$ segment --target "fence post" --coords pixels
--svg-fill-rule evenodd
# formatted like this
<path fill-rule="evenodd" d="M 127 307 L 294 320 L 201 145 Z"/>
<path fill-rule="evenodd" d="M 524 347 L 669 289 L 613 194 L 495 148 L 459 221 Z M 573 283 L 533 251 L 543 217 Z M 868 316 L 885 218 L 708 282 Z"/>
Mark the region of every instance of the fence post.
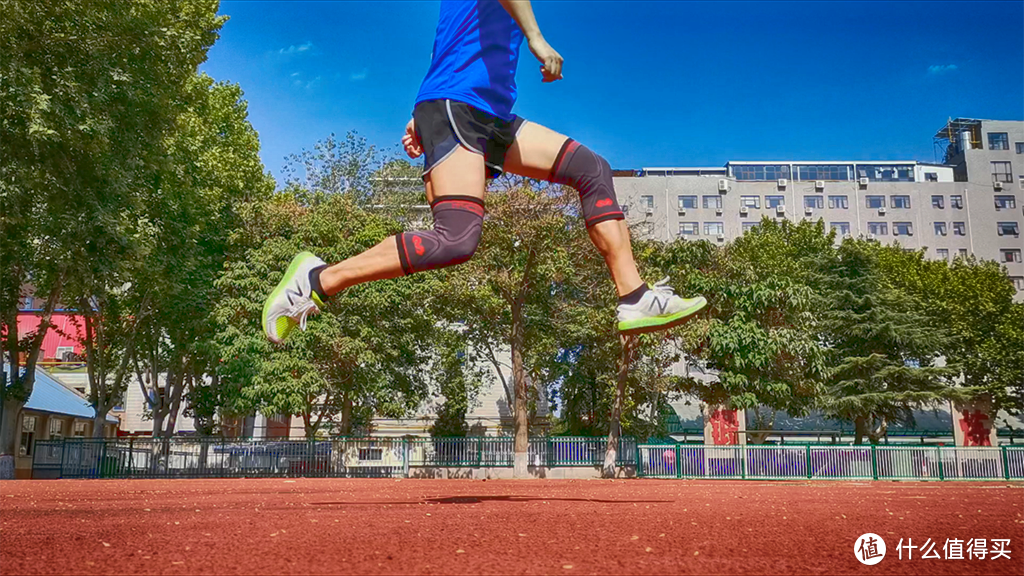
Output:
<path fill-rule="evenodd" d="M 482 468 L 483 444 L 483 436 L 479 436 L 477 440 L 477 468 Z"/>
<path fill-rule="evenodd" d="M 677 475 L 677 479 L 682 477 L 681 471 L 682 466 L 681 453 L 681 447 L 677 441 L 675 448 L 675 464 Z"/>
<path fill-rule="evenodd" d="M 636 470 L 636 474 L 638 478 L 643 476 L 642 472 L 643 470 L 641 463 L 640 450 L 640 442 L 638 441 L 635 445 Z"/>
<path fill-rule="evenodd" d="M 944 468 L 942 454 L 942 447 L 936 447 L 938 454 L 938 459 L 939 477 L 940 481 L 944 479 Z"/>
<path fill-rule="evenodd" d="M 61 453 L 60 478 L 64 478 L 64 466 L 67 454 L 67 443 L 66 439 L 61 439 Z M 35 446 L 32 447 L 35 449 Z"/>
<path fill-rule="evenodd" d="M 134 446 L 134 436 L 129 436 L 129 449 L 128 468 L 128 472 L 127 476 L 130 477 L 133 475 L 134 469 L 133 459 L 134 455 L 133 444 Z"/>
<path fill-rule="evenodd" d="M 740 452 L 740 457 L 741 479 L 746 479 L 746 465 L 748 458 L 748 449 L 747 445 L 743 444 L 736 447 Z"/>
<path fill-rule="evenodd" d="M 806 468 L 807 478 L 810 479 L 813 477 L 812 464 L 811 451 L 811 447 L 809 443 L 806 447 Z"/>
<path fill-rule="evenodd" d="M 1001 449 L 1001 453 L 1003 466 L 1004 476 L 1006 480 L 1010 480 L 1010 474 L 1008 458 L 1007 450 L 1007 446 L 1004 445 L 1000 447 Z"/>
<path fill-rule="evenodd" d="M 410 456 L 410 443 L 408 437 L 403 437 L 403 467 L 404 477 L 409 478 L 410 462 L 409 464 Z"/>
<path fill-rule="evenodd" d="M 871 455 L 873 474 L 873 479 L 878 481 L 878 473 L 877 454 L 876 447 L 873 443 L 871 446 Z"/>

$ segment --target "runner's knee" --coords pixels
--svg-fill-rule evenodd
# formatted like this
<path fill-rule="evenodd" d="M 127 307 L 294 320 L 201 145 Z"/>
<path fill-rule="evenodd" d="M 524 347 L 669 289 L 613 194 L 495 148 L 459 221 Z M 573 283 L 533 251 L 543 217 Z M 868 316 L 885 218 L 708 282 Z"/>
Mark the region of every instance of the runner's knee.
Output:
<path fill-rule="evenodd" d="M 556 158 L 551 177 L 552 182 L 571 186 L 579 192 L 585 224 L 589 227 L 604 221 L 625 219 L 614 192 L 611 168 L 606 160 L 586 147 L 571 139 L 567 139 Z"/>
<path fill-rule="evenodd" d="M 403 270 L 406 274 L 461 264 L 472 257 L 480 241 L 484 211 L 484 204 L 481 199 L 469 196 L 445 196 L 435 200 L 431 207 L 434 217 L 434 230 L 402 233 L 397 235 L 398 250 Z"/>

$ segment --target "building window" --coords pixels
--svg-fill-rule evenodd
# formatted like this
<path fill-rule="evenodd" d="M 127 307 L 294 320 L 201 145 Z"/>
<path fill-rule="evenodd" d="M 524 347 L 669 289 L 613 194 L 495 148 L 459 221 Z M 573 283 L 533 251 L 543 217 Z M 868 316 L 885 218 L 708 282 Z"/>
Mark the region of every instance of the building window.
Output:
<path fill-rule="evenodd" d="M 968 256 L 968 250 L 965 248 L 959 248 L 958 251 L 958 257 L 966 259 Z"/>
<path fill-rule="evenodd" d="M 697 222 L 681 222 L 679 225 L 679 235 L 684 236 L 694 236 L 698 235 L 698 231 L 699 227 Z"/>
<path fill-rule="evenodd" d="M 894 208 L 908 209 L 911 207 L 909 195 L 893 195 L 890 197 L 891 201 L 891 207 Z"/>
<path fill-rule="evenodd" d="M 928 182 L 938 182 L 938 177 L 937 173 L 933 172 L 925 172 L 925 181 Z"/>
<path fill-rule="evenodd" d="M 912 223 L 908 222 L 893 222 L 893 236 L 913 236 Z"/>
<path fill-rule="evenodd" d="M 868 222 L 868 229 L 870 235 L 881 236 L 888 234 L 887 222 Z"/>
<path fill-rule="evenodd" d="M 934 232 L 936 236 L 947 236 L 947 228 L 945 222 L 934 222 Z"/>
<path fill-rule="evenodd" d="M 949 261 L 949 250 L 945 248 L 941 248 L 936 250 L 937 257 L 945 261 Z"/>
<path fill-rule="evenodd" d="M 756 227 L 759 223 L 757 222 L 751 222 L 747 221 L 749 222 L 743 222 L 742 225 L 742 229 L 744 233 L 748 232 L 749 231 Z"/>
<path fill-rule="evenodd" d="M 625 216 L 629 216 L 629 204 L 622 204 L 621 207 L 622 211 Z"/>
<path fill-rule="evenodd" d="M 965 235 L 965 222 L 953 222 L 952 227 L 954 235 L 961 236 Z"/>
<path fill-rule="evenodd" d="M 834 195 L 828 197 L 828 207 L 831 209 L 848 209 L 848 197 L 845 195 Z"/>
<path fill-rule="evenodd" d="M 63 420 L 51 418 L 49 422 L 49 439 L 59 439 L 63 437 L 64 433 L 64 424 Z"/>
<path fill-rule="evenodd" d="M 914 165 L 856 165 L 858 178 L 867 178 L 871 181 L 888 181 L 911 182 L 915 181 L 914 176 Z"/>
<path fill-rule="evenodd" d="M 1009 150 L 1008 133 L 988 133 L 989 150 Z"/>
<path fill-rule="evenodd" d="M 760 196 L 754 195 L 752 196 L 741 196 L 741 206 L 744 207 L 756 209 L 760 209 Z"/>
<path fill-rule="evenodd" d="M 992 169 L 992 176 L 994 182 L 1012 183 L 1012 179 L 1011 162 L 1003 161 L 991 161 Z"/>
<path fill-rule="evenodd" d="M 819 209 L 823 208 L 823 196 L 817 195 L 804 195 L 804 207 L 807 208 Z"/>
<path fill-rule="evenodd" d="M 944 195 L 932 195 L 931 198 L 931 203 L 933 208 L 940 209 L 944 208 Z"/>
<path fill-rule="evenodd" d="M 732 166 L 732 170 L 734 178 L 739 181 L 770 181 L 790 178 L 790 167 L 787 165 L 743 165 L 741 166 Z"/>
<path fill-rule="evenodd" d="M 841 236 L 849 235 L 851 231 L 849 222 L 831 222 L 830 225 L 831 229 Z"/>
<path fill-rule="evenodd" d="M 1019 228 L 1017 222 L 998 222 L 997 227 L 998 235 L 1003 236 L 1012 236 L 1017 237 L 1019 234 Z"/>
<path fill-rule="evenodd" d="M 1011 209 L 1016 208 L 1016 200 L 1015 196 L 1011 195 L 998 195 L 994 197 L 994 205 L 997 210 L 1006 209 Z"/>
<path fill-rule="evenodd" d="M 950 202 L 951 208 L 956 209 L 963 209 L 963 199 L 962 195 L 950 195 Z"/>
<path fill-rule="evenodd" d="M 1024 175 L 1020 175 L 1019 177 L 1018 175 L 1018 184 L 1020 189 L 1024 191 Z"/>
<path fill-rule="evenodd" d="M 84 437 L 86 432 L 87 422 L 75 421 L 73 431 L 73 436 L 79 438 Z"/>
<path fill-rule="evenodd" d="M 654 195 L 643 195 L 640 199 L 640 203 L 641 207 L 650 210 L 654 209 Z"/>
<path fill-rule="evenodd" d="M 1021 249 L 1000 249 L 1000 261 L 1006 263 L 1019 263 L 1022 261 L 1021 254 Z"/>
<path fill-rule="evenodd" d="M 1015 288 L 1020 291 L 1020 290 L 1024 290 L 1024 277 L 1011 277 Z"/>
<path fill-rule="evenodd" d="M 704 209 L 722 209 L 722 197 L 719 195 L 712 195 L 714 196 L 704 195 L 702 201 Z"/>
<path fill-rule="evenodd" d="M 765 197 L 765 204 L 767 208 L 772 209 L 785 205 L 785 201 L 784 196 L 778 195 L 769 195 Z"/>
<path fill-rule="evenodd" d="M 21 456 L 31 456 L 34 445 L 34 436 L 36 428 L 36 416 L 23 416 L 22 427 L 22 431 L 20 443 L 20 448 L 19 452 Z"/>
<path fill-rule="evenodd" d="M 696 209 L 698 205 L 697 202 L 697 196 L 693 195 L 687 196 L 680 195 L 682 196 L 678 196 L 678 207 L 680 210 L 691 209 Z"/>
<path fill-rule="evenodd" d="M 1016 154 L 1024 154 L 1024 142 L 1016 142 L 1015 144 L 1015 148 Z"/>
<path fill-rule="evenodd" d="M 714 236 L 724 234 L 724 224 L 721 222 L 704 222 L 704 234 L 708 236 Z"/>
<path fill-rule="evenodd" d="M 851 166 L 846 165 L 806 165 L 797 167 L 798 178 L 803 181 L 829 180 L 838 181 L 850 181 Z"/>
<path fill-rule="evenodd" d="M 886 206 L 885 201 L 885 196 L 877 195 L 866 195 L 866 207 L 870 209 L 874 209 L 883 208 Z"/>

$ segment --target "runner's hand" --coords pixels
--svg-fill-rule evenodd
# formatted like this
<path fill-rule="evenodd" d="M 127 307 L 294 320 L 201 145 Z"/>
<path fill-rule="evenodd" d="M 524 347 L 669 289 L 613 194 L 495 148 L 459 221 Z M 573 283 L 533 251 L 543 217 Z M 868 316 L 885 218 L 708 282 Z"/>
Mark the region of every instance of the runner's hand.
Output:
<path fill-rule="evenodd" d="M 414 159 L 419 157 L 423 152 L 422 146 L 416 135 L 414 120 L 410 119 L 406 127 L 405 133 L 402 138 L 402 143 L 408 156 Z"/>
<path fill-rule="evenodd" d="M 542 37 L 538 37 L 528 42 L 531 51 L 541 64 L 540 69 L 543 77 L 542 82 L 551 82 L 562 79 L 562 69 L 563 59 L 561 55 L 556 51 Z"/>

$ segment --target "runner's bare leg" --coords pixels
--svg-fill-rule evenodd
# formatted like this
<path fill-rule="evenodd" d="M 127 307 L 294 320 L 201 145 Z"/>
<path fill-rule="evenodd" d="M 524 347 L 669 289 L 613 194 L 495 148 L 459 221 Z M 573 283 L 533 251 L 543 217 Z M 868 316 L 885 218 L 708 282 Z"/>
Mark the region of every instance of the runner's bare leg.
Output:
<path fill-rule="evenodd" d="M 328 267 L 320 273 L 320 283 L 325 293 L 329 296 L 355 285 L 371 281 L 398 277 L 404 275 L 395 237 L 391 236 L 364 252 Z M 486 181 L 484 157 L 459 145 L 452 154 L 439 164 L 433 167 L 425 179 L 426 191 L 428 203 L 439 197 L 455 195 L 471 196 L 483 199 Z"/>
<path fill-rule="evenodd" d="M 522 127 L 506 156 L 504 167 L 506 171 L 522 176 L 543 180 L 549 180 L 559 152 L 567 137 L 536 123 L 527 121 Z M 587 229 L 592 241 L 604 258 L 616 287 L 619 296 L 623 296 L 638 288 L 643 282 L 638 272 L 632 253 L 628 228 L 624 220 L 606 220 Z"/>

